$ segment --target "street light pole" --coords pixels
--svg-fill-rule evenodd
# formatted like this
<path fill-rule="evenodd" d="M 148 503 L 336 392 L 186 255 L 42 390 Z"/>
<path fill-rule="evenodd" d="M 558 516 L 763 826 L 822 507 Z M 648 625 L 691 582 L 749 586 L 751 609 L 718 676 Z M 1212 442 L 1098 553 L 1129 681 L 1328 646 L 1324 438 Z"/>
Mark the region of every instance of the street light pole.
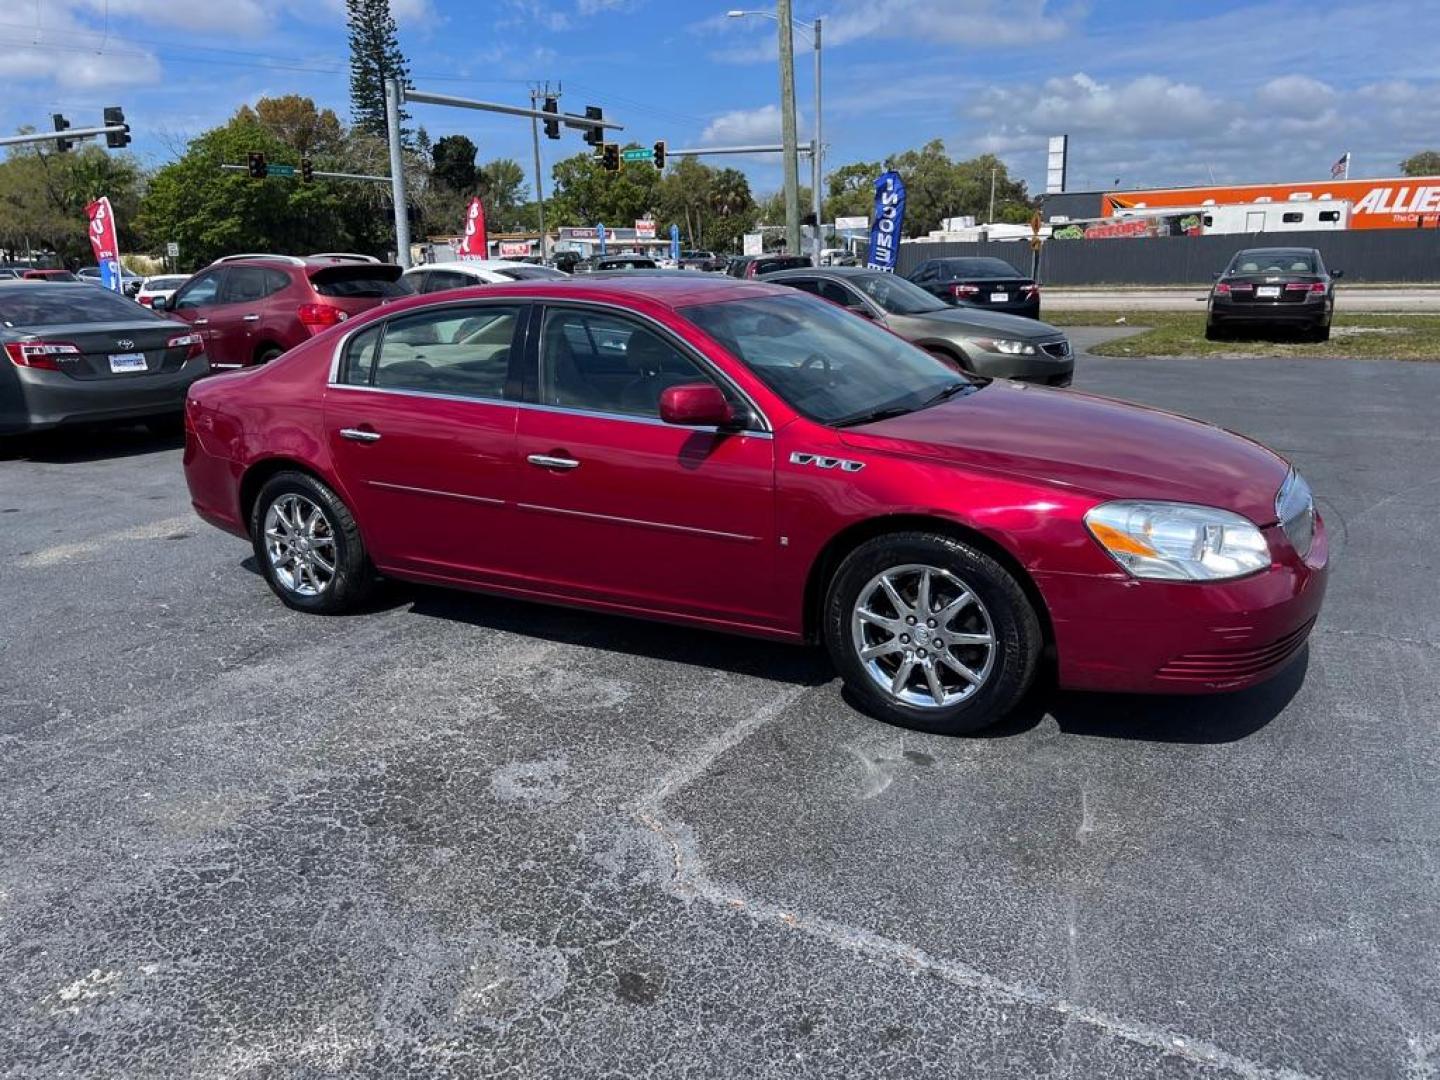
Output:
<path fill-rule="evenodd" d="M 812 199 L 815 217 L 814 266 L 821 266 L 821 255 L 824 244 L 822 183 L 823 171 L 822 111 L 821 106 L 822 88 L 821 67 L 822 27 L 820 18 L 815 18 L 813 26 L 814 78 L 814 143 L 812 151 Z"/>
<path fill-rule="evenodd" d="M 544 196 L 538 123 L 538 119 L 532 115 L 532 135 L 534 154 L 536 201 L 542 262 L 549 263 L 549 248 L 544 215 Z M 533 109 L 538 97 L 538 89 L 532 88 L 531 97 Z"/>
<path fill-rule="evenodd" d="M 793 54 L 792 0 L 777 0 L 776 18 L 778 33 L 780 84 L 781 93 L 785 212 L 788 250 L 796 255 L 801 251 L 797 138 L 795 108 Z"/>
<path fill-rule="evenodd" d="M 402 101 L 402 92 L 399 80 L 387 77 L 384 82 L 387 134 L 391 173 L 392 192 L 398 264 L 405 269 L 411 267 L 410 236 L 400 129 L 400 113 Z"/>

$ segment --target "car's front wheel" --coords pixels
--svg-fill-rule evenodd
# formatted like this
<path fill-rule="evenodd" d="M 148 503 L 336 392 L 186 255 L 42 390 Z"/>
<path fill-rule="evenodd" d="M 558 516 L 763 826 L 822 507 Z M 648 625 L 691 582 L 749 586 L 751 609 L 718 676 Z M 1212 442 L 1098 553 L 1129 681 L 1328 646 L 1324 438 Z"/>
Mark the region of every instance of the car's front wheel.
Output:
<path fill-rule="evenodd" d="M 949 734 L 966 734 L 992 724 L 1016 706 L 1034 679 L 1043 642 L 1039 619 L 1020 584 L 993 557 L 947 535 L 915 532 L 885 535 L 862 544 L 841 563 L 830 584 L 824 614 L 824 637 L 831 656 L 850 690 L 873 715 L 903 726 Z"/>
<path fill-rule="evenodd" d="M 298 610 L 320 614 L 332 614 L 352 610 L 362 604 L 373 588 L 374 574 L 352 513 L 329 487 L 306 473 L 286 471 L 269 478 L 259 493 L 252 512 L 250 526 L 256 560 L 270 586 L 285 604 Z"/>

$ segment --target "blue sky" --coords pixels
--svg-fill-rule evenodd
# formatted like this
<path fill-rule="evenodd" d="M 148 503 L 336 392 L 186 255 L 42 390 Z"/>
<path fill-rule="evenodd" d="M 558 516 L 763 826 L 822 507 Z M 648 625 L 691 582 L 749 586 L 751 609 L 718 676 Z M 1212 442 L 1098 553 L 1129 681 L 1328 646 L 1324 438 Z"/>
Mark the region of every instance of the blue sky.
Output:
<path fill-rule="evenodd" d="M 1071 189 L 1179 183 L 1316 178 L 1346 149 L 1354 152 L 1353 176 L 1394 175 L 1397 161 L 1420 148 L 1440 148 L 1440 87 L 1432 54 L 1440 34 L 1440 4 L 1372 0 L 1343 7 L 1287 0 L 1174 3 L 1132 0 L 796 0 L 797 18 L 825 17 L 825 136 L 828 166 L 881 157 L 940 137 L 956 157 L 995 151 L 1037 191 L 1043 186 L 1045 136 L 1071 134 Z M 564 110 L 599 103 L 640 142 L 666 137 L 672 146 L 775 141 L 779 131 L 774 22 L 763 18 L 727 19 L 727 0 L 391 0 L 417 88 L 522 105 L 534 81 L 562 83 Z M 75 126 L 98 122 L 101 106 L 122 103 L 136 135 L 134 148 L 151 164 L 172 158 L 189 138 L 259 97 L 297 91 L 348 114 L 343 0 L 0 0 L 0 39 L 6 92 L 0 98 L 0 130 L 47 125 L 50 112 L 63 111 Z M 519 120 L 417 105 L 413 117 L 435 137 L 459 131 L 476 140 L 483 159 L 510 155 L 531 170 L 529 126 Z M 810 129 L 812 54 L 797 34 L 797 86 L 803 136 Z M 759 195 L 780 186 L 775 161 L 738 159 Z M 585 148 L 577 131 L 541 144 L 547 163 Z"/>

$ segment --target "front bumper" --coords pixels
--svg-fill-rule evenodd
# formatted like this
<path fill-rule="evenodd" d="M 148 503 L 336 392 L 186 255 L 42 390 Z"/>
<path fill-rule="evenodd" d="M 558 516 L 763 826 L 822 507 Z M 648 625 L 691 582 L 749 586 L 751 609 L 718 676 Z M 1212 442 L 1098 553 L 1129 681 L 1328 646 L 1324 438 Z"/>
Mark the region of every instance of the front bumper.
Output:
<path fill-rule="evenodd" d="M 1211 693 L 1243 689 L 1273 677 L 1301 651 L 1322 606 L 1328 573 L 1328 541 L 1319 518 L 1309 556 L 1303 561 L 1290 549 L 1277 526 L 1265 530 L 1278 557 L 1269 570 L 1233 582 L 1185 583 L 1037 572 L 1036 582 L 1047 603 L 1055 633 L 1060 685 L 1070 689 L 1172 694 Z"/>
<path fill-rule="evenodd" d="M 132 420 L 181 413 L 189 385 L 210 372 L 205 356 L 190 359 L 176 372 L 138 375 L 130 378 L 79 380 L 61 372 L 11 366 L 8 372 L 0 373 L 0 434 L 17 434 L 74 424 Z"/>
<path fill-rule="evenodd" d="M 1062 358 L 1056 358 L 1042 352 L 1032 355 L 1019 355 L 978 350 L 972 343 L 961 342 L 962 346 L 975 374 L 990 378 L 1002 378 L 1055 386 L 1069 386 L 1073 380 L 1074 366 L 1074 351 Z"/>

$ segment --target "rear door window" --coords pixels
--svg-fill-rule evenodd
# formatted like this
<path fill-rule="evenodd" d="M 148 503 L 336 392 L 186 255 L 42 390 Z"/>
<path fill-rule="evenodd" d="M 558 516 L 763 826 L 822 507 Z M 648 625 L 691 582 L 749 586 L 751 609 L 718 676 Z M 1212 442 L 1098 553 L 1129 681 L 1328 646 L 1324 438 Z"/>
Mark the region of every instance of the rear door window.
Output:
<path fill-rule="evenodd" d="M 424 286 L 420 291 L 430 293 L 465 287 L 476 284 L 476 279 L 466 274 L 455 271 L 448 271 L 436 270 L 428 272 L 425 276 Z"/>
<path fill-rule="evenodd" d="M 249 267 L 237 266 L 229 269 L 222 298 L 228 303 L 241 303 L 258 301 L 283 289 L 289 285 L 289 277 L 278 271 L 261 267 Z"/>
<path fill-rule="evenodd" d="M 473 306 L 449 306 L 395 318 L 386 322 L 369 382 L 377 388 L 496 400 L 505 398 L 513 349 L 526 307 L 522 305 L 481 305 Z M 363 352 L 354 359 L 359 372 L 365 364 Z"/>

